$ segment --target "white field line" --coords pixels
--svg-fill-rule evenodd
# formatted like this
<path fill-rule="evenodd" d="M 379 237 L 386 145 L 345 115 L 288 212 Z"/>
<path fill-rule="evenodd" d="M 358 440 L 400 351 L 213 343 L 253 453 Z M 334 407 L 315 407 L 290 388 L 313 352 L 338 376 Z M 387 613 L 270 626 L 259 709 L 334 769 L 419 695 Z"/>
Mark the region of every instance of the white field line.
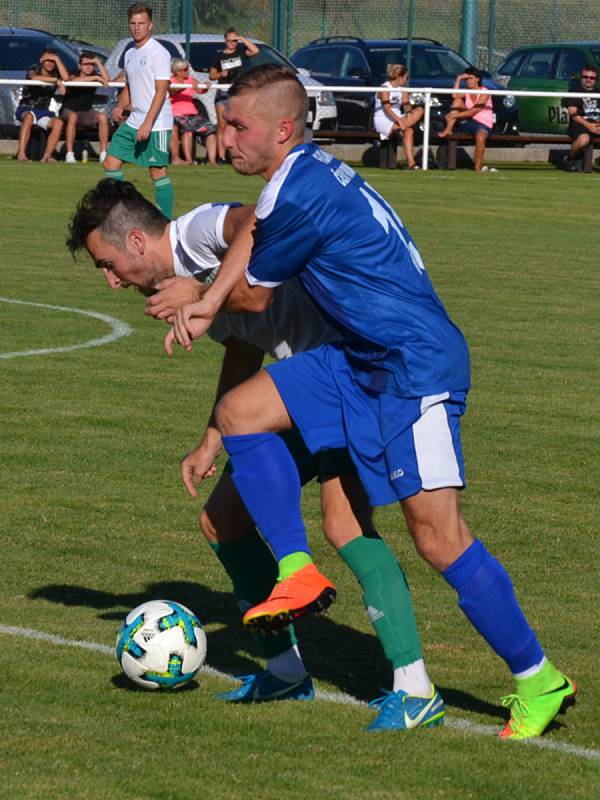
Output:
<path fill-rule="evenodd" d="M 6 634 L 52 644 L 89 650 L 115 657 L 115 648 L 99 643 L 67 639 L 56 635 L 28 628 L 0 624 L 0 634 Z M 554 741 L 546 737 L 525 740 L 517 743 L 501 743 L 502 747 L 526 745 L 574 756 L 588 760 L 600 760 L 600 751 L 566 743 Z M 446 715 L 445 726 L 473 735 L 496 736 L 499 730 L 497 726 L 473 723 L 465 719 Z M 324 701 L 367 708 L 367 704 L 348 694 L 316 689 L 317 698 Z M 231 681 L 236 680 L 234 676 L 205 665 L 201 670 L 204 674 Z"/>
<path fill-rule="evenodd" d="M 0 296 L 0 302 L 25 305 L 62 312 L 78 314 L 87 317 L 97 319 L 111 327 L 111 332 L 100 338 L 89 340 L 85 342 L 67 346 L 20 351 L 0 353 L 0 359 L 6 359 L 24 356 L 44 355 L 54 353 L 64 353 L 76 350 L 102 346 L 113 342 L 132 333 L 134 329 L 127 324 L 113 317 L 95 312 L 69 307 L 65 307 L 25 301 Z"/>

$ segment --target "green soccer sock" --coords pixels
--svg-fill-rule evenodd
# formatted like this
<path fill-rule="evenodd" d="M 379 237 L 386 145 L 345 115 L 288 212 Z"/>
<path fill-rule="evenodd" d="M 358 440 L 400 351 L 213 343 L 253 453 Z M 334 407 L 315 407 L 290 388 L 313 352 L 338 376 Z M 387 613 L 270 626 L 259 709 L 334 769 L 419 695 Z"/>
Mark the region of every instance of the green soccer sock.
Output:
<path fill-rule="evenodd" d="M 237 540 L 210 545 L 232 581 L 234 595 L 242 612 L 266 599 L 271 592 L 276 582 L 278 574 L 277 563 L 269 547 L 257 531 L 255 528 Z M 267 659 L 279 655 L 298 643 L 292 624 L 285 630 L 271 635 L 252 634 L 257 647 L 263 657 Z"/>
<path fill-rule="evenodd" d="M 123 170 L 120 169 L 116 170 L 104 170 L 104 177 L 113 179 L 119 181 L 124 181 L 124 175 Z"/>
<path fill-rule="evenodd" d="M 170 220 L 173 218 L 174 190 L 170 178 L 167 176 L 154 180 L 154 184 L 156 204 L 162 213 Z"/>
<path fill-rule="evenodd" d="M 395 669 L 412 663 L 422 658 L 422 650 L 409 589 L 405 576 L 394 555 L 385 542 L 373 532 L 354 539 L 340 549 L 339 553 L 359 582 L 363 590 L 363 599 L 369 618 L 382 645 L 386 656 Z"/>

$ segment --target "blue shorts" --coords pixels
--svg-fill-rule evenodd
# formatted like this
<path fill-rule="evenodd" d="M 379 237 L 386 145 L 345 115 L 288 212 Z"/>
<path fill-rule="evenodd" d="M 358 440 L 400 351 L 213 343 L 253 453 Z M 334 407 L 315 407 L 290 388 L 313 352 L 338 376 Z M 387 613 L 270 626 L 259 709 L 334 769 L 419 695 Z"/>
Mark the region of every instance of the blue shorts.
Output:
<path fill-rule="evenodd" d="M 47 109 L 41 109 L 20 105 L 15 112 L 15 118 L 18 122 L 22 122 L 23 118 L 26 113 L 31 113 L 34 117 L 34 124 L 44 129 L 47 129 L 49 122 L 57 116 L 54 112 Z"/>
<path fill-rule="evenodd" d="M 459 120 L 459 127 L 460 131 L 474 135 L 475 135 L 480 131 L 484 131 L 488 134 L 491 133 L 491 128 L 479 122 L 472 118 L 468 119 Z"/>
<path fill-rule="evenodd" d="M 372 504 L 376 506 L 403 500 L 423 490 L 465 486 L 464 467 L 460 438 L 460 418 L 466 410 L 466 391 L 456 391 L 419 398 L 401 398 L 388 394 L 373 393 L 357 383 L 342 348 L 333 344 L 295 355 L 291 358 L 270 365 L 266 368 L 309 449 L 314 453 L 322 450 L 347 447 Z"/>

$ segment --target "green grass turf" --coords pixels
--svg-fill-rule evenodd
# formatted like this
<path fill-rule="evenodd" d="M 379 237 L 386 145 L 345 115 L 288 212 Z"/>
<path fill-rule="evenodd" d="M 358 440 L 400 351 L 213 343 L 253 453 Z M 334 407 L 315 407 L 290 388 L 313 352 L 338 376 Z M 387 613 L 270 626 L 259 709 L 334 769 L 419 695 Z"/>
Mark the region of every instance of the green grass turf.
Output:
<path fill-rule="evenodd" d="M 196 443 L 206 420 L 220 360 L 220 348 L 206 340 L 170 361 L 161 352 L 163 325 L 142 316 L 143 299 L 134 292 L 110 292 L 84 254 L 74 264 L 64 248 L 66 223 L 79 196 L 102 175 L 97 165 L 25 164 L 0 160 L 1 296 L 110 314 L 134 327 L 131 335 L 105 347 L 2 360 L 0 492 L 0 624 L 27 627 L 69 638 L 111 645 L 125 612 L 144 600 L 166 596 L 189 604 L 207 625 L 210 666 L 237 675 L 256 668 L 256 651 L 240 628 L 226 577 L 197 532 L 195 516 L 200 504 L 187 498 L 179 479 L 178 458 Z M 472 526 L 509 568 L 525 609 L 552 659 L 579 682 L 579 705 L 544 739 L 554 744 L 600 750 L 597 666 L 599 422 L 598 236 L 597 215 L 599 177 L 505 168 L 496 174 L 365 171 L 368 180 L 394 204 L 416 240 L 439 293 L 470 342 L 474 383 L 463 436 L 469 482 L 463 505 Z M 195 689 L 170 696 L 126 690 L 116 662 L 106 655 L 2 634 L 0 638 L 1 799 L 124 798 L 431 798 L 591 798 L 597 793 L 600 761 L 561 751 L 500 743 L 492 737 L 450 727 L 405 735 L 364 735 L 372 711 L 328 702 L 228 708 L 213 696 L 231 683 L 203 675 Z M 442 687 L 450 716 L 476 724 L 501 725 L 500 696 L 513 690 L 508 672 L 464 621 L 449 587 L 416 557 L 396 508 L 379 511 L 378 526 L 399 555 L 410 579 L 431 677 Z M 353 578 L 319 535 L 318 493 L 311 485 L 304 494 L 305 512 L 317 560 L 338 585 L 339 597 L 330 616 L 299 624 L 304 657 L 320 688 L 369 700 L 390 684 L 390 672 L 374 638 Z M 0 353 L 73 344 L 107 334 L 106 324 L 80 315 L 0 302 Z M 230 168 L 216 169 L 172 169 L 178 213 L 208 200 L 254 200 L 263 184 L 259 179 L 238 177 Z M 146 171 L 129 169 L 126 174 L 147 194 L 151 192 Z"/>

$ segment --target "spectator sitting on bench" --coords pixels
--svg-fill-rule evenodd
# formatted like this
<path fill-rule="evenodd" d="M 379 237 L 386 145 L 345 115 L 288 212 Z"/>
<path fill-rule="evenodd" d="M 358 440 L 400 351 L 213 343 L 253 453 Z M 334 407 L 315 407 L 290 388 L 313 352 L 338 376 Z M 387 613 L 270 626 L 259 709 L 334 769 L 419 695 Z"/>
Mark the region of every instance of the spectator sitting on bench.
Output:
<path fill-rule="evenodd" d="M 67 92 L 63 101 L 60 117 L 66 124 L 65 140 L 67 149 L 65 162 L 71 164 L 76 163 L 74 148 L 77 129 L 98 129 L 98 135 L 100 150 L 100 164 L 105 160 L 108 146 L 109 130 L 108 116 L 104 113 L 93 110 L 93 105 L 97 89 L 93 87 L 67 87 Z M 101 60 L 92 53 L 84 51 L 80 54 L 78 74 L 71 74 L 68 81 L 81 82 L 94 82 L 107 87 L 110 78 Z"/>
<path fill-rule="evenodd" d="M 49 133 L 41 161 L 46 162 L 55 160 L 52 156 L 62 132 L 63 122 L 58 118 L 55 110 L 51 108 L 56 90 L 64 94 L 65 89 L 61 82 L 69 78 L 66 67 L 54 49 L 49 47 L 41 53 L 39 63 L 34 65 L 28 70 L 27 79 L 42 81 L 48 85 L 42 86 L 25 85 L 22 89 L 21 99 L 15 113 L 16 120 L 22 124 L 19 133 L 17 160 L 28 161 L 27 149 L 34 125 Z"/>
<path fill-rule="evenodd" d="M 575 161 L 582 151 L 590 145 L 592 135 L 600 136 L 600 99 L 591 97 L 583 97 L 579 98 L 564 98 L 561 104 L 567 107 L 569 115 L 569 135 L 573 140 L 569 154 L 565 155 L 564 162 L 567 171 L 576 171 L 577 167 Z M 581 78 L 572 82 L 569 87 L 570 92 L 600 93 L 597 84 L 598 72 L 596 66 L 586 65 L 581 69 Z"/>
<path fill-rule="evenodd" d="M 201 84 L 194 77 L 190 76 L 190 65 L 185 59 L 175 58 L 171 61 L 172 82 L 178 84 L 189 84 L 189 88 L 181 89 L 169 89 L 174 121 L 170 144 L 171 164 L 193 164 L 192 153 L 193 136 L 197 134 L 202 136 L 207 155 L 208 164 L 216 165 L 217 146 L 216 135 L 216 126 L 212 124 L 204 107 L 200 101 L 196 102 L 194 95 L 206 93 L 211 84 Z M 180 157 L 180 146 L 183 151 L 184 159 Z"/>
<path fill-rule="evenodd" d="M 408 72 L 406 66 L 399 64 L 389 64 L 387 68 L 389 79 L 381 85 L 389 91 L 384 91 L 377 94 L 375 100 L 374 126 L 383 141 L 395 135 L 401 135 L 409 169 L 418 169 L 414 157 L 414 127 L 424 115 L 424 110 L 421 106 L 416 108 L 411 105 L 408 93 L 402 91 L 401 87 L 407 86 L 408 80 Z"/>
<path fill-rule="evenodd" d="M 446 128 L 437 135 L 441 138 L 448 136 L 452 133 L 457 122 L 461 131 L 472 134 L 475 138 L 475 160 L 474 167 L 475 171 L 481 171 L 487 138 L 493 127 L 493 114 L 492 99 L 489 94 L 483 92 L 479 94 L 453 94 L 451 108 L 446 117 Z M 468 68 L 464 73 L 457 76 L 454 83 L 454 89 L 459 89 L 462 81 L 466 81 L 466 88 L 472 90 L 484 88 L 482 83 L 483 73 L 476 68 Z"/>

